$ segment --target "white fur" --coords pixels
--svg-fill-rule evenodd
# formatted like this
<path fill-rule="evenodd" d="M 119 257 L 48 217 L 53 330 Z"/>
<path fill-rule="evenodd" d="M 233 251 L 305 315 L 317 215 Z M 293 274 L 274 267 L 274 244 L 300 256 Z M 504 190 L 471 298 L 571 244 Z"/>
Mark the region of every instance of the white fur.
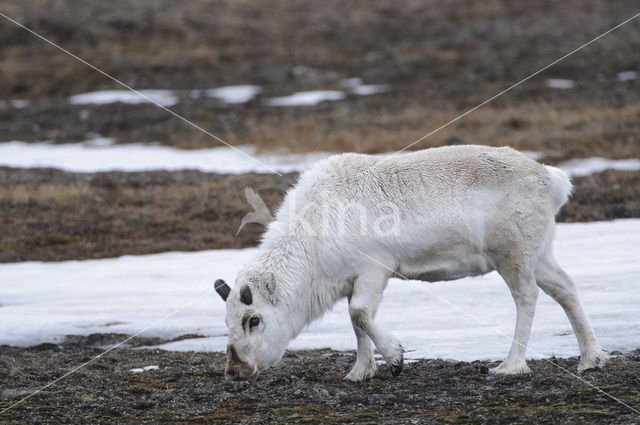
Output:
<path fill-rule="evenodd" d="M 328 310 L 341 298 L 349 297 L 349 309 L 358 341 L 357 362 L 345 379 L 358 381 L 373 376 L 376 366 L 372 356 L 371 341 L 390 364 L 402 364 L 402 348 L 395 338 L 378 327 L 373 320 L 389 276 L 429 281 L 450 280 L 497 270 L 507 282 L 517 307 L 517 318 L 514 342 L 505 361 L 492 373 L 505 374 L 527 372 L 525 354 L 539 286 L 561 304 L 572 323 L 582 354 L 580 369 L 603 365 L 607 356 L 597 342 L 572 281 L 555 262 L 552 251 L 555 215 L 571 193 L 571 184 L 566 174 L 555 168 L 542 165 L 512 149 L 475 146 L 437 148 L 385 158 L 358 154 L 340 154 L 319 162 L 301 176 L 296 186 L 289 191 L 276 216 L 264 235 L 259 257 L 239 274 L 227 302 L 229 340 L 250 370 L 259 371 L 279 361 L 289 341 L 297 336 L 305 326 Z M 366 227 L 394 208 L 396 219 L 391 232 L 378 232 Z M 239 325 L 246 314 L 259 315 L 262 326 L 248 331 Z M 253 291 L 253 303 L 249 307 L 239 301 L 239 286 L 249 284 Z M 428 306 L 414 305 L 427 313 Z M 362 212 L 368 214 L 363 227 Z"/>

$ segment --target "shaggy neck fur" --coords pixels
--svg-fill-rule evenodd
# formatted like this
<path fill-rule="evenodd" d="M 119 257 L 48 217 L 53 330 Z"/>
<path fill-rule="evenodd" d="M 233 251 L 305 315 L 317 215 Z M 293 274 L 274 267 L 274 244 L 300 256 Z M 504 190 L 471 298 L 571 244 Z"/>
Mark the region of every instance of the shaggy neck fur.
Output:
<path fill-rule="evenodd" d="M 321 316 L 334 305 L 341 296 L 341 289 L 321 273 L 317 263 L 317 240 L 311 242 L 301 225 L 296 224 L 290 225 L 286 212 L 281 209 L 278 220 L 272 223 L 264 235 L 261 247 L 263 251 L 258 260 L 257 268 L 273 272 L 276 279 L 277 309 L 280 315 L 280 325 L 283 329 L 287 329 L 289 340 L 294 338 L 310 323 Z"/>

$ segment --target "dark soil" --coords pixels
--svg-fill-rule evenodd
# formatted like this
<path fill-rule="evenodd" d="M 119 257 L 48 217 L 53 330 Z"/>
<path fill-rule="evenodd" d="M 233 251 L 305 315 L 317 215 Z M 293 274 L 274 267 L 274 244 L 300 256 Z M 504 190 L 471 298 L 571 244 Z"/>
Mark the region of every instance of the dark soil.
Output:
<path fill-rule="evenodd" d="M 578 358 L 530 361 L 532 375 L 512 377 L 493 377 L 486 373 L 496 362 L 475 361 L 470 363 L 449 360 L 422 360 L 406 364 L 401 376 L 393 378 L 384 365 L 380 366 L 378 376 L 367 382 L 353 384 L 342 380 L 354 361 L 355 353 L 324 350 L 288 352 L 281 364 L 263 373 L 253 382 L 226 382 L 223 377 L 225 358 L 221 353 L 166 352 L 161 350 L 124 348 L 113 350 L 4 413 L 0 418 L 1 423 L 333 423 L 494 423 L 501 424 L 524 423 L 639 423 L 640 415 L 560 369 L 557 365 L 574 373 Z M 122 341 L 125 335 L 92 335 L 88 337 L 73 337 L 60 345 L 46 344 L 28 348 L 0 347 L 0 411 L 102 352 L 101 346 Z M 636 409 L 640 409 L 640 349 L 632 353 L 616 356 L 604 370 L 580 374 L 581 378 Z M 155 364 L 160 368 L 137 374 L 129 370 Z M 132 345 L 137 346 L 158 342 L 157 340 L 133 339 Z"/>
<path fill-rule="evenodd" d="M 273 212 L 279 205 L 286 190 L 295 183 L 298 174 L 274 175 L 259 174 L 221 175 L 194 171 L 129 173 L 117 172 L 88 174 L 63 172 L 51 169 L 13 169 L 0 167 L 0 262 L 35 260 L 66 260 L 111 257 L 129 254 L 143 254 L 168 251 L 187 251 L 224 248 L 239 248 L 257 245 L 263 228 L 256 224 L 249 224 L 236 236 L 242 217 L 251 210 L 245 199 L 244 188 L 250 185 L 261 195 Z M 609 171 L 585 177 L 574 178 L 575 195 L 560 213 L 559 221 L 589 221 L 640 216 L 640 172 Z"/>
<path fill-rule="evenodd" d="M 3 2 L 2 11 L 136 89 L 173 89 L 182 99 L 173 110 L 233 144 L 253 144 L 263 149 L 380 152 L 399 149 L 638 12 L 636 0 L 584 0 L 520 2 L 491 0 L 479 2 L 387 0 L 267 1 L 240 0 L 182 1 L 89 0 L 78 2 L 24 0 Z M 225 383 L 222 353 L 184 353 L 134 348 L 163 341 L 135 338 L 126 349 L 115 349 L 1 415 L 2 423 L 639 423 L 639 415 L 546 361 L 531 361 L 532 375 L 496 378 L 486 375 L 491 363 L 426 360 L 406 364 L 402 375 L 394 379 L 383 365 L 378 377 L 362 384 L 343 383 L 355 354 L 322 350 L 287 353 L 282 363 L 250 383 Z M 42 169 L 24 170 L 0 168 L 0 262 L 97 258 L 168 251 L 256 246 L 263 229 L 254 223 L 235 236 L 241 218 L 249 209 L 242 190 L 251 185 L 273 210 L 298 175 L 216 175 L 196 171 L 81 174 Z M 589 156 L 616 158 L 640 157 L 640 80 L 618 82 L 617 72 L 640 69 L 640 20 L 636 20 L 412 148 L 469 143 L 510 146 L 544 153 L 546 162 Z M 124 143 L 156 142 L 183 148 L 212 147 L 212 139 L 152 105 L 69 105 L 67 97 L 78 93 L 122 87 L 0 17 L 0 100 L 29 99 L 32 105 L 22 109 L 0 104 L 0 139 L 65 143 L 84 140 L 97 133 Z M 100 348 L 125 339 L 124 335 L 93 335 L 30 348 L 0 347 L 0 411 L 104 351 Z M 576 193 L 560 214 L 559 221 L 585 221 L 640 216 L 640 172 L 608 172 L 575 179 Z M 389 84 L 387 93 L 298 108 L 265 107 L 262 100 L 296 91 L 337 88 L 340 78 L 362 77 L 367 84 Z M 590 371 L 581 377 L 635 408 L 640 409 L 640 350 L 617 358 L 603 371 Z M 228 105 L 213 99 L 190 99 L 189 90 L 244 83 L 262 85 L 264 93 L 248 104 Z M 546 88 L 546 78 L 568 78 L 576 83 L 572 90 Z M 578 359 L 549 359 L 574 372 Z M 129 369 L 155 364 L 161 368 L 135 375 Z"/>

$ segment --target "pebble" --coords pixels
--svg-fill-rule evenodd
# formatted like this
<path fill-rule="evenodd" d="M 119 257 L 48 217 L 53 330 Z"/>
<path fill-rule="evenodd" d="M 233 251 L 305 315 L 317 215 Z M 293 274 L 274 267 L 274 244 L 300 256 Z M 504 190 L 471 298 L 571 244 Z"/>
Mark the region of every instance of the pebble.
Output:
<path fill-rule="evenodd" d="M 321 398 L 326 399 L 330 397 L 330 394 L 326 389 L 322 388 L 316 388 L 312 389 L 316 396 Z"/>
<path fill-rule="evenodd" d="M 5 389 L 0 394 L 0 398 L 4 401 L 12 401 L 24 395 L 26 395 L 31 394 L 35 392 L 34 390 L 24 389 Z"/>

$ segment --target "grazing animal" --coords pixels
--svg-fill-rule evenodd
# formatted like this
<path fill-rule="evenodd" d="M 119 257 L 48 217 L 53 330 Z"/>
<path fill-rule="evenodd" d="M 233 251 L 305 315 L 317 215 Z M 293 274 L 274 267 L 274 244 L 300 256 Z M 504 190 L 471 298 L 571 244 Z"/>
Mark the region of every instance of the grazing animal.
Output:
<path fill-rule="evenodd" d="M 552 251 L 556 214 L 569 197 L 572 188 L 568 175 L 556 168 L 542 165 L 513 149 L 476 146 L 455 146 L 429 149 L 412 153 L 386 157 L 348 153 L 333 156 L 318 163 L 301 175 L 297 184 L 287 194 L 274 220 L 268 225 L 257 258 L 238 273 L 233 290 L 222 280 L 215 281 L 216 290 L 226 302 L 226 321 L 229 331 L 226 374 L 227 379 L 248 379 L 281 360 L 288 344 L 304 327 L 327 311 L 341 298 L 348 298 L 351 322 L 357 338 L 357 360 L 345 380 L 360 381 L 374 376 L 377 367 L 373 355 L 372 341 L 396 376 L 402 371 L 403 350 L 399 341 L 376 324 L 374 318 L 388 280 L 391 276 L 432 282 L 479 275 L 495 270 L 504 278 L 516 303 L 517 317 L 513 342 L 505 360 L 490 371 L 495 374 L 517 374 L 529 372 L 525 357 L 539 287 L 560 304 L 571 322 L 581 353 L 578 371 L 604 365 L 608 357 L 597 341 L 573 282 L 557 263 Z"/>

